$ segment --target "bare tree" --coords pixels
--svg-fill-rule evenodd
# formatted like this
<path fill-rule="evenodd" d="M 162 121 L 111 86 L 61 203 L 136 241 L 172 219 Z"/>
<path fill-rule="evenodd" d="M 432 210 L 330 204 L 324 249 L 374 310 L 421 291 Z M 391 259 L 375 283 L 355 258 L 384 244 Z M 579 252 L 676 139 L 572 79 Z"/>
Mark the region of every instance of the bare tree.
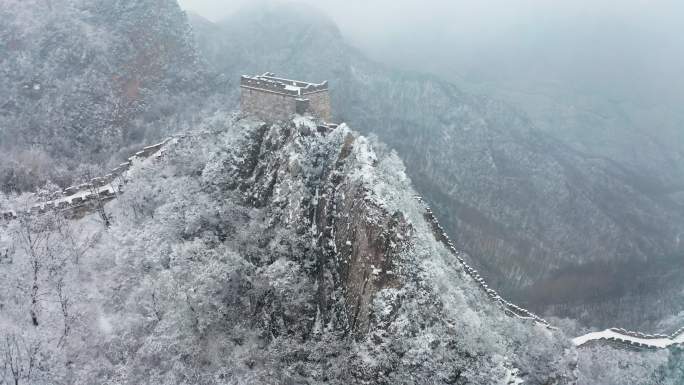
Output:
<path fill-rule="evenodd" d="M 10 247 L 0 250 L 0 264 L 11 264 L 13 261 L 13 257 L 15 252 L 14 245 L 11 245 Z"/>
<path fill-rule="evenodd" d="M 95 209 L 98 213 L 103 222 L 105 228 L 107 229 L 111 227 L 111 219 L 109 215 L 106 211 L 104 205 L 105 201 L 101 193 L 101 188 L 95 184 L 91 184 L 89 188 L 90 190 L 90 195 L 94 201 Z"/>
<path fill-rule="evenodd" d="M 90 166 L 83 170 L 84 183 L 86 184 L 91 207 L 98 213 L 103 222 L 105 228 L 108 229 L 111 225 L 111 219 L 105 210 L 104 204 L 106 203 L 107 197 L 102 191 L 109 191 L 108 189 L 104 190 L 103 189 L 107 182 L 103 176 L 105 172 L 100 167 Z"/>
<path fill-rule="evenodd" d="M 63 216 L 58 213 L 52 218 L 56 234 L 54 243 L 46 245 L 49 249 L 49 266 L 47 267 L 48 275 L 54 287 L 57 301 L 62 317 L 63 325 L 62 332 L 57 347 L 63 347 L 70 332 L 74 318 L 71 313 L 72 297 L 68 289 L 68 282 L 69 272 L 74 271 L 70 267 L 80 268 L 79 262 L 81 258 L 96 242 L 97 235 L 87 237 L 83 240 L 79 240 L 75 235 L 78 231 L 74 229 L 72 223 Z"/>
<path fill-rule="evenodd" d="M 22 337 L 16 334 L 6 334 L 1 342 L 3 351 L 0 357 L 2 364 L 0 375 L 3 383 L 18 385 L 22 383 L 30 384 L 34 369 L 36 368 L 40 349 L 40 342 L 29 343 Z"/>
<path fill-rule="evenodd" d="M 81 232 L 80 229 L 74 229 L 73 222 L 69 220 L 58 212 L 54 217 L 55 223 L 55 227 L 64 243 L 65 248 L 64 252 L 70 256 L 73 264 L 79 267 L 80 260 L 85 253 L 95 245 L 100 235 L 99 233 L 94 234 L 82 240 L 78 240 L 75 236 L 75 234 Z"/>
<path fill-rule="evenodd" d="M 156 293 L 156 288 L 154 288 L 152 294 L 152 298 L 153 310 L 156 317 L 158 321 L 161 321 L 163 315 L 160 309 L 157 298 Z"/>
<path fill-rule="evenodd" d="M 40 300 L 40 275 L 46 264 L 48 258 L 54 257 L 49 246 L 53 235 L 53 221 L 47 216 L 42 216 L 22 215 L 18 232 L 21 245 L 29 258 L 31 278 L 30 301 L 31 301 L 30 312 L 31 319 L 34 326 L 39 326 Z"/>
<path fill-rule="evenodd" d="M 64 287 L 64 280 L 61 276 L 56 283 L 56 288 L 58 299 L 63 317 L 63 327 L 62 334 L 57 345 L 59 348 L 65 344 L 71 328 L 71 317 L 69 313 L 70 305 L 70 300 L 68 295 Z"/>

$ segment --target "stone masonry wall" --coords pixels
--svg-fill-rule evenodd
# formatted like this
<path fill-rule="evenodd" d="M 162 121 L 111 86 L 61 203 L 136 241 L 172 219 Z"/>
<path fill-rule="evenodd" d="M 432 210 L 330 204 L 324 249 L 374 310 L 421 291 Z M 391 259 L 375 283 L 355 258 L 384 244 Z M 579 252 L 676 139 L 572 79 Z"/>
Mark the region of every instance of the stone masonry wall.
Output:
<path fill-rule="evenodd" d="M 61 191 L 57 191 L 51 194 L 52 198 L 47 201 L 33 203 L 22 209 L 16 210 L 0 210 L 0 220 L 9 221 L 18 219 L 20 215 L 37 215 L 52 211 L 67 212 L 72 213 L 76 211 L 85 212 L 94 210 L 96 203 L 105 203 L 113 199 L 122 192 L 121 188 L 126 181 L 125 174 L 136 160 L 142 161 L 154 156 L 158 159 L 163 155 L 164 148 L 171 140 L 185 138 L 187 134 L 180 134 L 168 138 L 157 144 L 145 147 L 128 158 L 126 162 L 122 163 L 108 174 L 101 177 L 94 178 L 86 183 L 69 187 Z"/>
<path fill-rule="evenodd" d="M 268 121 L 275 121 L 288 120 L 296 111 L 296 102 L 295 98 L 284 95 L 264 91 L 260 91 L 247 88 L 241 88 L 241 108 L 243 113 Z"/>
<path fill-rule="evenodd" d="M 309 110 L 313 115 L 318 117 L 322 119 L 327 122 L 329 122 L 332 120 L 332 116 L 330 96 L 328 91 L 322 91 L 302 96 L 310 100 Z"/>

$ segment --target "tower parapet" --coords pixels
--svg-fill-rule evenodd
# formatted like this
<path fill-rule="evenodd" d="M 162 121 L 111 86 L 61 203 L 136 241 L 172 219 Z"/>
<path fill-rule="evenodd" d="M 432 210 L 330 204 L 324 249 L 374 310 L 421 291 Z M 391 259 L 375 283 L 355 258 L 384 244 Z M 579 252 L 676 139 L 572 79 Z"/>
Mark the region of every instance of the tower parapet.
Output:
<path fill-rule="evenodd" d="M 243 113 L 254 116 L 267 121 L 285 120 L 290 119 L 292 115 L 297 114 L 303 115 L 310 114 L 326 121 L 331 120 L 331 111 L 328 82 L 313 83 L 276 77 L 273 73 L 268 72 L 262 75 L 250 76 L 243 75 L 240 82 L 241 92 L 241 108 Z"/>

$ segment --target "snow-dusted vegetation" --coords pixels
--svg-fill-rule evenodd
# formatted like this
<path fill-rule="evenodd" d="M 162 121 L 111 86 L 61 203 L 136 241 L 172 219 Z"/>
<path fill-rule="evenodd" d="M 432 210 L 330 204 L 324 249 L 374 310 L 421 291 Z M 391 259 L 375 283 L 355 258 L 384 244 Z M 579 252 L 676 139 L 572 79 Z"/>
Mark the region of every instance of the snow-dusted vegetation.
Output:
<path fill-rule="evenodd" d="M 443 79 L 454 73 L 431 76 L 380 65 L 349 44 L 344 35 L 330 17 L 307 6 L 285 5 L 253 6 L 214 24 L 195 15 L 191 20 L 200 51 L 212 68 L 225 74 L 236 90 L 240 74 L 267 71 L 299 79 L 329 81 L 334 120 L 347 122 L 366 135 L 377 135 L 380 140 L 398 151 L 417 190 L 434 209 L 452 240 L 472 257 L 469 261 L 498 291 L 523 303 L 538 314 L 572 318 L 586 326 L 602 328 L 621 327 L 652 332 L 671 332 L 658 326 L 659 320 L 681 311 L 684 243 L 677 241 L 684 232 L 684 209 L 662 190 L 677 191 L 682 183 L 663 176 L 677 186 L 664 188 L 652 178 L 655 174 L 635 171 L 631 166 L 584 152 L 538 128 L 523 111 L 491 98 L 471 94 Z M 660 156 L 658 151 L 641 152 L 642 141 L 637 140 L 624 151 L 647 162 Z M 605 143 L 604 132 L 589 124 L 582 140 Z M 429 57 L 420 61 L 429 67 Z"/>
<path fill-rule="evenodd" d="M 468 94 L 439 76 L 405 72 L 380 65 L 349 45 L 330 18 L 306 6 L 259 4 L 216 24 L 182 11 L 174 0 L 0 0 L 0 385 L 135 384 L 477 384 L 678 385 L 684 378 L 681 291 L 683 214 L 674 171 L 642 179 L 633 165 L 610 159 L 579 151 L 565 136 L 542 131 L 519 110 L 486 97 Z M 240 75 L 277 71 L 268 84 L 244 84 L 274 97 L 255 97 L 237 113 Z M 294 77 L 326 87 L 317 100 L 306 100 L 299 83 L 278 76 Z M 665 158 L 638 152 L 648 170 Z M 294 92 L 279 106 L 280 88 Z"/>
<path fill-rule="evenodd" d="M 195 50 L 187 20 L 175 1 L 79 0 L 1 0 L 0 5 L 0 138 L 0 188 L 4 191 L 31 191 L 50 181 L 58 183 L 64 187 L 87 174 L 101 172 L 104 166 L 112 167 L 133 149 L 183 128 L 205 109 L 210 109 L 215 87 Z"/>
<path fill-rule="evenodd" d="M 514 374 L 533 383 L 572 383 L 573 345 L 560 333 L 509 316 L 491 303 L 443 245 L 437 241 L 396 155 L 373 146 L 343 125 L 323 134 L 311 120 L 269 126 L 245 120 L 228 120 L 213 135 L 191 136 L 168 147 L 162 161 L 139 164 L 130 170 L 124 193 L 106 207 L 113 222 L 108 230 L 95 213 L 71 222 L 52 214 L 26 217 L 2 224 L 3 276 L 2 314 L 3 334 L 2 357 L 13 357 L 21 383 L 308 383 L 432 383 L 432 378 L 444 383 L 497 383 Z M 4 360 L 8 381 L 15 374 Z"/>

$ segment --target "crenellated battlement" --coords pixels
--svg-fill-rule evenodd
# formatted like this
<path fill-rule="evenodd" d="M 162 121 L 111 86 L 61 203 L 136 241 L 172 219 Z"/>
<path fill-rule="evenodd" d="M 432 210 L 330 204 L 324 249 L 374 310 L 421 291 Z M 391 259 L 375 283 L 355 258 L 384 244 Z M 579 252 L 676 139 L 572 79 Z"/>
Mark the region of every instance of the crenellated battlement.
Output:
<path fill-rule="evenodd" d="M 573 339 L 573 343 L 579 347 L 602 343 L 614 346 L 618 348 L 624 347 L 630 349 L 666 349 L 676 347 L 684 347 L 684 339 L 683 328 L 678 330 L 670 335 L 663 335 L 659 334 L 653 335 L 630 331 L 619 328 L 613 328 L 602 331 L 589 333 Z"/>
<path fill-rule="evenodd" d="M 243 75 L 240 80 L 241 96 L 241 109 L 244 114 L 251 115 L 266 121 L 281 121 L 290 119 L 295 114 L 305 115 L 309 114 L 327 121 L 331 120 L 331 109 L 328 82 L 313 83 L 276 77 L 274 73 L 266 73 L 262 75 L 250 76 Z"/>
<path fill-rule="evenodd" d="M 134 161 L 141 161 L 151 157 L 160 158 L 163 154 L 163 147 L 176 137 L 170 137 L 154 145 L 148 146 L 137 152 L 107 174 L 101 177 L 93 178 L 86 183 L 72 186 L 50 194 L 52 198 L 44 202 L 35 203 L 22 210 L 7 210 L 0 213 L 0 220 L 8 221 L 17 219 L 23 215 L 35 215 L 55 211 L 63 212 L 70 211 L 79 211 L 90 206 L 94 206 L 94 202 L 107 202 L 113 199 L 122 191 L 122 187 L 125 182 L 125 174 L 131 167 Z"/>
<path fill-rule="evenodd" d="M 547 328 L 554 329 L 547 321 L 530 311 L 512 303 L 501 297 L 494 289 L 490 288 L 482 276 L 473 268 L 467 264 L 462 255 L 450 239 L 432 211 L 422 197 L 416 195 L 416 199 L 424 206 L 425 210 L 424 216 L 430 225 L 437 239 L 455 256 L 467 275 L 471 277 L 493 302 L 498 303 L 506 314 L 515 318 L 527 320 L 542 325 Z"/>
<path fill-rule="evenodd" d="M 617 328 L 613 328 L 600 332 L 595 332 L 573 339 L 573 343 L 578 347 L 586 345 L 603 343 L 620 348 L 635 349 L 664 349 L 672 347 L 684 347 L 684 326 L 669 335 L 659 334 L 648 334 Z M 425 206 L 425 217 L 432 227 L 435 235 L 456 258 L 466 272 L 479 286 L 491 300 L 499 304 L 507 315 L 521 319 L 525 319 L 544 326 L 550 329 L 555 329 L 547 321 L 528 310 L 514 304 L 504 299 L 493 289 L 489 287 L 483 277 L 473 268 L 468 265 L 461 254 L 450 239 L 432 211 L 421 197 L 417 195 L 416 199 Z"/>
<path fill-rule="evenodd" d="M 309 95 L 315 93 L 328 91 L 328 82 L 318 83 L 311 83 L 275 77 L 270 73 L 254 77 L 242 75 L 240 85 L 243 88 L 249 88 L 260 91 L 271 92 L 278 94 L 295 97 L 299 97 Z"/>

